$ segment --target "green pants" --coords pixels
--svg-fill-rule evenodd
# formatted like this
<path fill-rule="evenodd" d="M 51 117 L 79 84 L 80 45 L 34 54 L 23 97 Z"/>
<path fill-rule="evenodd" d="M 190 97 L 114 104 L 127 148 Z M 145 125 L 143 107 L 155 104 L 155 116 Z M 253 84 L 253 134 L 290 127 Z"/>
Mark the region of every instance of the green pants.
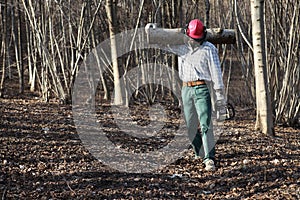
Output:
<path fill-rule="evenodd" d="M 215 144 L 212 126 L 211 117 L 212 107 L 210 94 L 207 85 L 200 85 L 198 86 L 190 87 L 184 86 L 182 89 L 182 94 L 184 114 L 186 123 L 188 130 L 188 135 L 194 149 L 196 157 L 202 156 L 204 163 L 206 159 L 215 159 Z M 198 125 L 200 125 L 200 130 L 198 129 Z"/>

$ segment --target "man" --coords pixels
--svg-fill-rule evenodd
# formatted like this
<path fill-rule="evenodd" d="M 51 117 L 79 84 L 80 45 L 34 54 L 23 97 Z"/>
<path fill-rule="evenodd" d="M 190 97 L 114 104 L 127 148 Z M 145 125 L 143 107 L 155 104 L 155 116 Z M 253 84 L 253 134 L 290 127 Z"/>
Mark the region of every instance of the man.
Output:
<path fill-rule="evenodd" d="M 215 95 L 216 101 L 215 106 L 224 116 L 225 100 L 223 93 L 224 88 L 218 52 L 215 46 L 209 42 L 205 40 L 206 36 L 206 29 L 202 22 L 198 18 L 190 21 L 185 31 L 186 35 L 193 39 L 193 41 L 190 46 L 184 45 L 188 49 L 187 53 L 180 56 L 178 60 L 178 67 L 180 79 L 183 81 L 182 96 L 185 120 L 187 125 L 189 138 L 190 138 L 196 157 L 202 156 L 206 171 L 215 171 L 215 145 L 212 124 L 212 106 L 211 95 L 209 91 L 209 86 L 210 84 Z M 198 124 L 201 132 L 198 130 Z"/>

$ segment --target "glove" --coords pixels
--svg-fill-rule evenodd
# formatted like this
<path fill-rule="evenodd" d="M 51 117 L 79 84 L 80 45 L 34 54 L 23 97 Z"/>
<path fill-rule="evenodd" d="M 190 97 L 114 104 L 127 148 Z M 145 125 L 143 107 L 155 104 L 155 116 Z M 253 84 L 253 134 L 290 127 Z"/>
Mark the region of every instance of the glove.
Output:
<path fill-rule="evenodd" d="M 216 93 L 216 101 L 215 105 L 217 117 L 217 121 L 224 121 L 226 118 L 226 101 L 223 94 L 222 90 L 217 90 Z"/>
<path fill-rule="evenodd" d="M 215 108 L 216 106 L 217 121 L 224 121 L 226 118 L 226 105 L 225 100 L 218 100 L 216 103 Z"/>

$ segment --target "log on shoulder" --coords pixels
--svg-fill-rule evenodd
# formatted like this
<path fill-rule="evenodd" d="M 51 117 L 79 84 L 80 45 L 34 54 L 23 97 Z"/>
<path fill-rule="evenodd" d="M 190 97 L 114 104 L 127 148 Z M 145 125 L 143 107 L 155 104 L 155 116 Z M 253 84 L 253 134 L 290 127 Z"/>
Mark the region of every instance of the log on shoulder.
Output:
<path fill-rule="evenodd" d="M 175 45 L 184 44 L 190 38 L 183 34 L 183 29 L 181 28 L 167 29 L 163 28 L 159 28 L 155 25 L 157 24 L 150 23 L 146 25 L 145 29 L 147 36 L 148 42 L 151 44 L 166 44 Z M 207 40 L 214 44 L 235 44 L 236 40 L 235 30 L 233 29 L 229 29 L 213 28 L 211 29 L 207 29 Z"/>

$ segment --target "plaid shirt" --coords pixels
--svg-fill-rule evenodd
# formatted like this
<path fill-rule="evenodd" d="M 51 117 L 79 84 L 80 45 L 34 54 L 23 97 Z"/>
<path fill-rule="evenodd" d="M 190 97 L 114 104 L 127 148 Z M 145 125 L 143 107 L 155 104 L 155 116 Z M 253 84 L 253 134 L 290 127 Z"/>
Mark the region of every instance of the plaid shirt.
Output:
<path fill-rule="evenodd" d="M 210 42 L 205 42 L 201 45 L 194 46 L 188 45 L 181 45 L 176 48 L 171 48 L 171 52 L 172 51 L 179 55 L 178 62 L 178 67 L 180 79 L 185 82 L 191 81 L 202 80 L 208 81 L 213 83 L 213 88 L 216 90 L 223 90 L 224 86 L 223 83 L 222 74 L 221 70 L 219 57 L 217 48 Z"/>

